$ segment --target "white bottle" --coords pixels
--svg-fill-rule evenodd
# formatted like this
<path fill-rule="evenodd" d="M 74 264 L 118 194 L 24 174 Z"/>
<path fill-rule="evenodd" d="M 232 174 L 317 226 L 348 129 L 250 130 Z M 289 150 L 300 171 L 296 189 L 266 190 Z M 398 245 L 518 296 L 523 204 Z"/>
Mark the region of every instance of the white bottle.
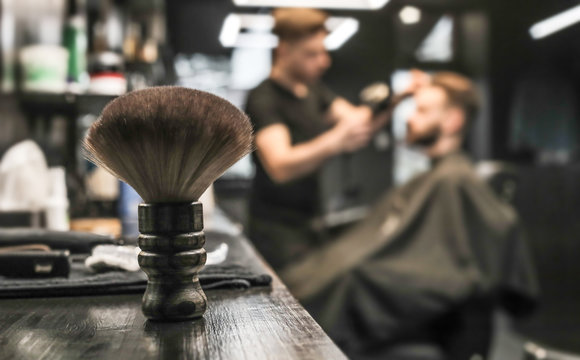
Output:
<path fill-rule="evenodd" d="M 61 167 L 51 167 L 49 170 L 49 177 L 50 181 L 49 188 L 49 196 L 46 205 L 46 225 L 47 229 L 54 230 L 66 231 L 70 230 L 70 225 L 68 212 L 69 206 L 67 195 L 65 168 Z"/>
<path fill-rule="evenodd" d="M 209 230 L 213 228 L 214 223 L 213 218 L 214 220 L 215 206 L 216 208 L 215 200 L 213 184 L 208 187 L 204 193 L 200 196 L 199 201 L 202 202 L 203 208 L 203 213 L 204 229 Z"/>

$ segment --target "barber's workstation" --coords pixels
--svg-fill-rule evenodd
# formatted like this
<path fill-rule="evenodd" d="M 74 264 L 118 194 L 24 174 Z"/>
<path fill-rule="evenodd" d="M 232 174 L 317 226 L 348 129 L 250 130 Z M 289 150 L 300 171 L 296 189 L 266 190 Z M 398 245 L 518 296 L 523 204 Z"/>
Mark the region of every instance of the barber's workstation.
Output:
<path fill-rule="evenodd" d="M 159 359 L 580 360 L 580 264 L 577 260 L 580 207 L 580 3 L 566 0 L 211 0 L 0 0 L 0 359 Z"/>

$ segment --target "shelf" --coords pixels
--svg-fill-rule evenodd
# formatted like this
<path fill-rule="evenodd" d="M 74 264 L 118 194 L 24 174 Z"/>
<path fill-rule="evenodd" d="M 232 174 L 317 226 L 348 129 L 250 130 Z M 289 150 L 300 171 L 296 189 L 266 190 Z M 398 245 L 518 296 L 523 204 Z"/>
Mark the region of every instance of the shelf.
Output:
<path fill-rule="evenodd" d="M 23 92 L 18 94 L 19 103 L 24 112 L 30 114 L 44 114 L 48 115 L 61 113 L 65 114 L 78 115 L 85 113 L 99 114 L 104 106 L 117 96 L 111 95 L 79 94 L 65 93 L 51 93 Z"/>

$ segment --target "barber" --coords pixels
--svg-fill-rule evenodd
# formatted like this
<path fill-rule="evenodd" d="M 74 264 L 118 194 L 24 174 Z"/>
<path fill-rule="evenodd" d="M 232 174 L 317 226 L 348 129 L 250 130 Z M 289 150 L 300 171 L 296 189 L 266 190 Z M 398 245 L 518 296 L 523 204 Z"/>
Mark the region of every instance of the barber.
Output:
<path fill-rule="evenodd" d="M 246 110 L 254 125 L 256 150 L 253 155 L 256 169 L 250 201 L 249 236 L 263 256 L 275 269 L 279 269 L 300 258 L 324 242 L 323 236 L 311 227 L 312 219 L 319 214 L 319 186 L 317 173 L 325 161 L 340 154 L 353 152 L 367 145 L 376 129 L 386 123 L 387 115 L 383 113 L 375 118 L 369 106 L 355 106 L 337 95 L 319 80 L 332 63 L 323 41 L 328 34 L 325 24 L 327 14 L 317 9 L 276 9 L 274 32 L 280 41 L 274 52 L 274 61 L 270 76 L 249 93 Z"/>

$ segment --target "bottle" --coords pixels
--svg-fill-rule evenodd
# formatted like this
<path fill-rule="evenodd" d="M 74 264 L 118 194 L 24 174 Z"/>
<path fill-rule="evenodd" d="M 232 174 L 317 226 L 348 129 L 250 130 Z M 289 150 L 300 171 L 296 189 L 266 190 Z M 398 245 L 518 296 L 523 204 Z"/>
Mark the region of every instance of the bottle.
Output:
<path fill-rule="evenodd" d="M 118 206 L 119 206 L 118 212 L 121 220 L 122 228 L 122 234 L 125 239 L 133 239 L 137 238 L 139 234 L 138 221 L 138 207 L 142 200 L 136 191 L 129 185 L 124 182 L 120 182 L 120 194 Z"/>
<path fill-rule="evenodd" d="M 46 223 L 46 227 L 51 230 L 67 231 L 70 230 L 70 223 L 68 214 L 69 204 L 67 194 L 65 169 L 62 167 L 51 167 L 49 170 L 49 194 L 45 209 Z"/>
<path fill-rule="evenodd" d="M 87 59 L 87 47 L 86 18 L 82 11 L 83 7 L 78 5 L 77 0 L 68 0 L 67 9 L 67 17 L 63 34 L 63 42 L 69 53 L 68 63 L 67 78 L 70 92 L 77 93 L 83 92 L 88 87 Z"/>

